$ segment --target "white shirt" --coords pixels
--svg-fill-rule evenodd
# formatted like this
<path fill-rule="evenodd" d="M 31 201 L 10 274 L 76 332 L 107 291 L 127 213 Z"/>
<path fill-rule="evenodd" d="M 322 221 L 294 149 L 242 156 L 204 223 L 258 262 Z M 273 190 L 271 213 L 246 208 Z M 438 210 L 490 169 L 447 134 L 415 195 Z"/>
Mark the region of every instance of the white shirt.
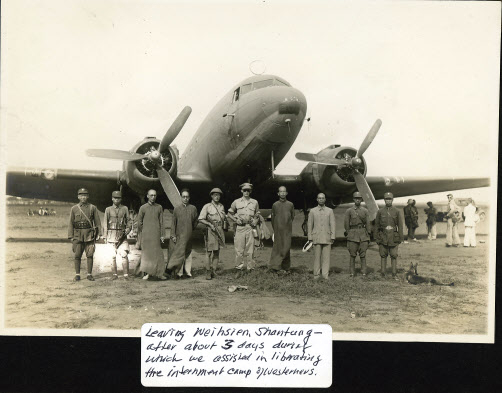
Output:
<path fill-rule="evenodd" d="M 464 225 L 470 227 L 475 226 L 478 221 L 479 221 L 479 217 L 476 213 L 476 207 L 471 204 L 468 204 L 464 209 L 464 214 L 465 218 Z"/>

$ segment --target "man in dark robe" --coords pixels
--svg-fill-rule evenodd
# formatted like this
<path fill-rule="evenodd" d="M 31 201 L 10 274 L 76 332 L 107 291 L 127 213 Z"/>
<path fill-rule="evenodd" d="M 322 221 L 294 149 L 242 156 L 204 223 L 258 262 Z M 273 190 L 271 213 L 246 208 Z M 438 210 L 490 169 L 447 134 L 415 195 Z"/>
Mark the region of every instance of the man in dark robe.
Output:
<path fill-rule="evenodd" d="M 173 217 L 171 227 L 171 240 L 169 250 L 169 258 L 168 265 L 166 269 L 166 275 L 170 276 L 177 273 L 184 268 L 188 276 L 191 277 L 190 270 L 190 266 L 184 266 L 192 251 L 192 233 L 198 222 L 198 215 L 196 207 L 189 203 L 190 195 L 187 189 L 181 191 L 182 204 L 174 208 L 173 213 Z"/>
<path fill-rule="evenodd" d="M 147 274 L 142 279 L 148 279 L 152 276 L 162 280 L 164 279 L 163 274 L 165 266 L 164 254 L 161 245 L 164 241 L 163 207 L 155 202 L 158 193 L 152 189 L 147 193 L 148 202 L 140 207 L 138 214 L 138 249 L 142 250 L 139 270 Z"/>
<path fill-rule="evenodd" d="M 290 266 L 290 254 L 292 231 L 292 224 L 294 217 L 294 204 L 286 199 L 288 193 L 285 186 L 281 186 L 278 190 L 279 201 L 275 202 L 272 207 L 271 216 L 272 227 L 274 232 L 274 241 L 271 255 L 269 263 L 269 270 L 272 272 L 276 272 L 280 271 L 285 272 L 289 272 Z"/>

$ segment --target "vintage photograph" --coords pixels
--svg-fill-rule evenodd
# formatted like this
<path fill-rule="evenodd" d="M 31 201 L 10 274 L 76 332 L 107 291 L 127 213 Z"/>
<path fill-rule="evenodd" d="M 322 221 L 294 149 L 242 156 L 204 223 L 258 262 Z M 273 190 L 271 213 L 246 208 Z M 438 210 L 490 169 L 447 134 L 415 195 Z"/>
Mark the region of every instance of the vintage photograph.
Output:
<path fill-rule="evenodd" d="M 19 1 L 2 2 L 1 90 L 2 224 L 0 279 L 2 299 L 0 318 L 2 334 L 40 335 L 139 336 L 142 324 L 158 322 L 284 323 L 330 324 L 335 340 L 494 342 L 494 328 L 501 3 L 447 2 L 283 2 L 68 1 Z"/>

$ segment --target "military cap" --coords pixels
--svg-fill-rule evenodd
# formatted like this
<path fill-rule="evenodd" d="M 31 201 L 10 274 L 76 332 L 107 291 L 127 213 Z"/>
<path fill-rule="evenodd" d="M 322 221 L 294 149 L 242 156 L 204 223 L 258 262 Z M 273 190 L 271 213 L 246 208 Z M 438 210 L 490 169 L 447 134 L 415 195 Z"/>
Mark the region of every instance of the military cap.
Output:
<path fill-rule="evenodd" d="M 362 198 L 362 196 L 360 192 L 354 192 L 353 194 L 353 198 Z"/>
<path fill-rule="evenodd" d="M 89 194 L 88 190 L 85 188 L 80 188 L 78 191 L 78 195 L 83 194 Z"/>
<path fill-rule="evenodd" d="M 223 195 L 223 193 L 220 188 L 214 188 L 210 191 L 209 195 L 211 196 L 214 193 L 220 193 L 218 194 Z"/>
<path fill-rule="evenodd" d="M 386 192 L 388 193 L 384 193 L 384 199 L 392 199 L 394 198 L 392 193 L 390 192 Z"/>
<path fill-rule="evenodd" d="M 413 202 L 413 199 L 408 199 L 407 203 L 409 204 Z"/>
<path fill-rule="evenodd" d="M 244 183 L 239 186 L 241 190 L 247 189 L 252 190 L 253 187 L 251 183 Z"/>
<path fill-rule="evenodd" d="M 113 191 L 112 193 L 112 197 L 121 198 L 122 196 L 121 192 L 119 191 Z"/>
<path fill-rule="evenodd" d="M 447 194 L 447 197 L 451 197 L 449 196 L 453 197 L 454 196 L 450 193 L 451 194 Z"/>

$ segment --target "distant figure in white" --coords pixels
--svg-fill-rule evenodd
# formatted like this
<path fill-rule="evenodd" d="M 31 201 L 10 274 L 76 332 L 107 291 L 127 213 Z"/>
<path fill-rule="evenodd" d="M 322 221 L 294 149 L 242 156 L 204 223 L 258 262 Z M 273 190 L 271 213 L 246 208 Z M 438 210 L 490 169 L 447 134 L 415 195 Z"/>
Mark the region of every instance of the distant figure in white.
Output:
<path fill-rule="evenodd" d="M 466 207 L 465 207 L 463 212 L 465 218 L 464 225 L 465 229 L 464 238 L 464 247 L 476 247 L 476 224 L 480 221 L 480 217 L 477 213 L 477 209 L 473 200 L 472 199 Z"/>

